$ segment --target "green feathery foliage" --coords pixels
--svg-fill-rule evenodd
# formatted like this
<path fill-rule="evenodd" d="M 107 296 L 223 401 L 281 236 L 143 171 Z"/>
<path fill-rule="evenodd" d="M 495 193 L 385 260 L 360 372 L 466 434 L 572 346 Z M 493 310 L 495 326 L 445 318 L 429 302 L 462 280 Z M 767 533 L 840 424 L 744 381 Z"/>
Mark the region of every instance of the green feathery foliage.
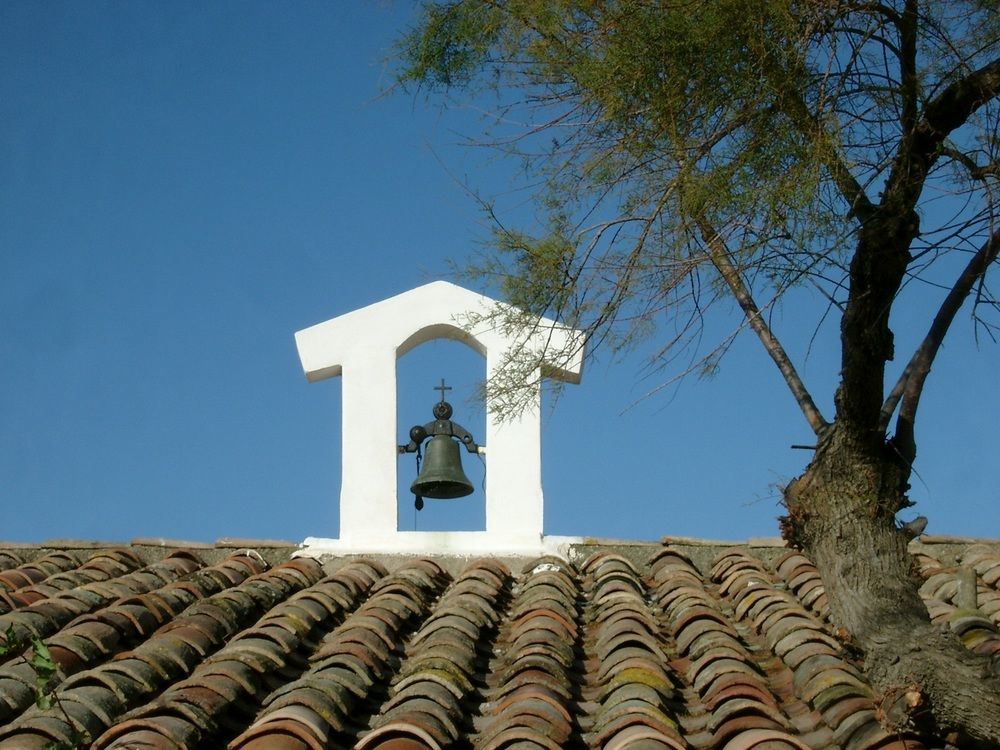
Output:
<path fill-rule="evenodd" d="M 450 0 L 423 4 L 419 23 L 399 42 L 397 77 L 402 87 L 494 101 L 491 143 L 524 161 L 544 219 L 541 231 L 509 227 L 498 218 L 491 249 L 467 270 L 491 282 L 513 304 L 584 327 L 592 341 L 623 347 L 667 326 L 672 332 L 660 352 L 664 364 L 700 334 L 703 317 L 716 302 L 732 297 L 713 260 L 706 237 L 724 240 L 730 262 L 764 310 L 777 303 L 789 288 L 806 284 L 821 291 L 817 317 L 846 303 L 845 280 L 862 219 L 857 210 L 866 201 L 875 205 L 924 106 L 947 87 L 995 58 L 1000 50 L 1000 22 L 995 4 L 986 2 L 924 3 L 871 4 L 809 0 Z M 997 107 L 982 106 L 941 146 L 969 157 L 944 159 L 925 179 L 947 191 L 966 193 L 978 200 L 951 214 L 914 246 L 915 255 L 948 237 L 955 221 L 965 224 L 969 241 L 982 240 L 995 181 L 970 179 L 970 167 L 997 163 Z"/>

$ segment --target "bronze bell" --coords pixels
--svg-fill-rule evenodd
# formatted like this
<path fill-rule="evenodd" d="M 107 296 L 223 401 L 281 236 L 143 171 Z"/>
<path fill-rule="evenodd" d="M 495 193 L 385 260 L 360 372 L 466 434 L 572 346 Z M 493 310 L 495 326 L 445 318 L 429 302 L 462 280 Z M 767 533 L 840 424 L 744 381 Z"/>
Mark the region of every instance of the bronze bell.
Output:
<path fill-rule="evenodd" d="M 436 499 L 453 499 L 467 496 L 474 491 L 474 486 L 464 473 L 461 462 L 459 444 L 448 436 L 439 434 L 432 436 L 426 447 L 423 464 L 419 475 L 409 488 L 415 496 Z"/>
<path fill-rule="evenodd" d="M 450 419 L 454 410 L 444 399 L 444 392 L 450 389 L 442 378 L 441 385 L 434 389 L 442 392 L 441 400 L 432 407 L 435 420 L 424 425 L 414 425 L 409 432 L 410 441 L 406 444 L 397 446 L 399 453 L 416 453 L 419 469 L 421 445 L 429 438 L 425 451 L 423 466 L 410 488 L 415 496 L 415 506 L 419 511 L 423 506 L 423 498 L 440 499 L 451 499 L 469 496 L 475 489 L 461 467 L 460 447 L 464 446 L 469 453 L 478 453 L 479 449 L 472 436 L 465 428 Z"/>

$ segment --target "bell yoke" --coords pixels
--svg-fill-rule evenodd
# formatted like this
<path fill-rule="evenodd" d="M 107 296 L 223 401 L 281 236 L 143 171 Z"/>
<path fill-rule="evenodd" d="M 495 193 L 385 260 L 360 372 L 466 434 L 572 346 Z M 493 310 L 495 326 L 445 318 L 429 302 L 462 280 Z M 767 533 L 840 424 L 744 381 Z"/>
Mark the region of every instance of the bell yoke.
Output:
<path fill-rule="evenodd" d="M 460 455 L 459 442 L 464 445 L 469 453 L 477 453 L 479 449 L 472 436 L 465 428 L 450 419 L 453 413 L 452 406 L 444 400 L 445 391 L 451 390 L 442 377 L 441 384 L 434 389 L 441 391 L 441 399 L 432 407 L 435 420 L 424 425 L 413 426 L 409 431 L 410 443 L 398 446 L 399 453 L 417 453 L 418 476 L 409 489 L 415 496 L 415 504 L 418 510 L 423 506 L 423 497 L 435 499 L 453 499 L 468 496 L 475 488 L 463 471 Z M 422 469 L 420 463 L 422 443 L 430 437 Z"/>

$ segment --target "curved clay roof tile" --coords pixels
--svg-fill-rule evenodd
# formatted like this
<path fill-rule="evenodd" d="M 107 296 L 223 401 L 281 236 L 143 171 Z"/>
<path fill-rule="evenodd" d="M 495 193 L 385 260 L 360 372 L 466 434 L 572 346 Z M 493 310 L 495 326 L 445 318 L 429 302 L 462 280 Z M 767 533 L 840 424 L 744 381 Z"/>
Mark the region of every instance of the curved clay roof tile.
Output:
<path fill-rule="evenodd" d="M 609 571 L 629 571 L 636 576 L 640 575 L 633 562 L 626 557 L 618 553 L 605 550 L 601 550 L 591 554 L 581 567 L 581 571 L 585 573 L 592 573 L 595 577 L 599 577 Z"/>
<path fill-rule="evenodd" d="M 230 743 L 228 747 L 234 750 L 326 750 L 325 736 L 318 736 L 312 729 L 310 723 L 306 722 L 298 711 L 293 711 L 285 715 L 276 715 L 266 722 L 255 723 Z"/>
<path fill-rule="evenodd" d="M 399 722 L 376 729 L 366 735 L 357 743 L 354 750 L 443 750 L 435 739 L 422 728 Z"/>
<path fill-rule="evenodd" d="M 720 750 L 812 750 L 809 746 L 799 739 L 781 731 L 766 729 L 748 729 L 732 737 Z"/>
<path fill-rule="evenodd" d="M 813 703 L 813 707 L 821 713 L 824 721 L 832 730 L 836 730 L 843 721 L 848 717 L 864 711 L 871 711 L 874 705 L 871 696 L 865 693 L 859 692 L 855 686 L 845 684 L 831 688 L 821 693 Z"/>
<path fill-rule="evenodd" d="M 733 680 L 727 684 L 719 679 L 702 697 L 703 702 L 709 711 L 713 712 L 728 701 L 744 699 L 759 704 L 767 705 L 773 708 L 777 707 L 776 701 L 772 693 L 760 684 Z"/>
<path fill-rule="evenodd" d="M 618 732 L 604 745 L 603 750 L 686 750 L 687 747 L 684 742 L 665 733 L 652 728 L 640 725 L 634 725 L 626 727 Z"/>
<path fill-rule="evenodd" d="M 564 675 L 554 675 L 548 670 L 525 662 L 513 665 L 502 674 L 500 684 L 496 689 L 492 697 L 494 702 L 524 686 L 533 684 L 550 691 L 568 701 L 572 698 L 571 687 Z"/>
<path fill-rule="evenodd" d="M 463 674 L 435 668 L 429 668 L 411 674 L 396 683 L 393 689 L 393 697 L 383 708 L 387 710 L 396 699 L 400 701 L 419 695 L 429 696 L 443 703 L 446 699 L 445 693 L 449 696 L 448 700 L 461 701 L 468 695 L 473 686 Z"/>
<path fill-rule="evenodd" d="M 597 645 L 597 656 L 602 661 L 610 659 L 613 654 L 623 649 L 630 648 L 637 648 L 645 651 L 652 657 L 658 661 L 663 661 L 663 655 L 659 643 L 647 633 L 640 630 L 622 630 L 605 639 L 601 639 Z"/>
<path fill-rule="evenodd" d="M 848 685 L 857 688 L 860 694 L 866 694 L 871 695 L 871 689 L 857 676 L 841 667 L 830 667 L 817 672 L 806 682 L 801 691 L 800 698 L 808 703 L 812 703 L 825 691 L 838 686 Z"/>
<path fill-rule="evenodd" d="M 502 726 L 498 726 L 495 730 L 486 732 L 482 735 L 479 750 L 496 750 L 524 742 L 543 750 L 562 750 L 564 742 L 568 739 L 570 732 L 568 728 L 550 726 L 545 719 L 531 714 L 506 717 Z"/>
<path fill-rule="evenodd" d="M 450 744 L 459 738 L 464 720 L 461 710 L 457 703 L 450 701 L 445 705 L 429 697 L 414 696 L 396 706 L 392 710 L 381 715 L 377 721 L 378 727 L 390 723 L 399 722 L 420 727 L 443 746 Z"/>
<path fill-rule="evenodd" d="M 863 736 L 868 734 L 871 729 L 875 727 L 881 728 L 872 710 L 860 710 L 844 719 L 833 732 L 833 740 L 840 747 L 854 749 L 850 740 L 859 733 Z"/>
<path fill-rule="evenodd" d="M 578 631 L 577 625 L 573 617 L 567 617 L 565 612 L 552 609 L 538 608 L 536 609 L 529 609 L 511 621 L 510 637 L 515 638 L 516 634 L 526 629 L 541 628 L 549 631 L 558 637 L 576 638 Z"/>

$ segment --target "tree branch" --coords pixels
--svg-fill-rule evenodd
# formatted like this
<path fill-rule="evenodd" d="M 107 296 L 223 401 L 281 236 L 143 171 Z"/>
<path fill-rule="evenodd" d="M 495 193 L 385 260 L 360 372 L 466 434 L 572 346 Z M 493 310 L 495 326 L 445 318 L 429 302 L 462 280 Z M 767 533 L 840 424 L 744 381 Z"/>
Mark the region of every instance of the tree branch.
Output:
<path fill-rule="evenodd" d="M 851 263 L 851 291 L 842 324 L 843 357 L 841 386 L 837 396 L 838 416 L 846 417 L 880 444 L 885 434 L 877 429 L 885 420 L 885 402 L 881 403 L 885 362 L 893 358 L 893 338 L 888 326 L 888 314 L 908 266 L 912 261 L 910 250 L 913 239 L 919 232 L 919 217 L 915 210 L 929 170 L 939 156 L 949 134 L 964 124 L 977 109 L 1000 92 L 1000 58 L 951 84 L 927 104 L 922 117 L 911 130 L 902 134 L 896 156 L 881 201 L 867 221 L 862 222 L 857 249 Z M 899 449 L 905 458 L 913 451 L 911 428 L 903 423 Z M 890 398 L 903 398 L 906 387 L 902 393 L 891 392 Z M 905 374 L 908 380 L 915 372 L 911 370 Z"/>
<path fill-rule="evenodd" d="M 824 140 L 821 153 L 821 160 L 828 169 L 837 189 L 850 207 L 850 213 L 863 222 L 873 213 L 875 207 L 862 186 L 855 177 L 842 157 L 833 144 L 829 142 L 828 136 L 817 118 L 808 108 L 800 93 L 790 91 L 786 98 L 787 104 L 784 109 L 802 133 L 809 136 L 819 133 Z"/>
<path fill-rule="evenodd" d="M 904 10 L 896 24 L 900 39 L 899 61 L 900 67 L 900 85 L 902 97 L 901 125 L 903 133 L 908 133 L 913 129 L 917 121 L 918 112 L 919 82 L 917 70 L 917 42 L 918 10 L 916 0 L 907 0 Z"/>
<path fill-rule="evenodd" d="M 914 360 L 911 358 L 886 398 L 880 411 L 880 415 L 878 425 L 879 430 L 883 432 L 888 429 L 889 422 L 902 396 L 904 389 L 912 371 Z"/>
<path fill-rule="evenodd" d="M 980 165 L 969 155 L 956 149 L 945 146 L 940 149 L 941 155 L 952 159 L 960 164 L 968 171 L 970 178 L 976 180 L 985 182 L 988 177 L 1000 178 L 1000 163 L 996 162 L 992 162 L 985 165 Z"/>
<path fill-rule="evenodd" d="M 979 69 L 952 83 L 926 105 L 923 116 L 910 132 L 904 132 L 892 171 L 886 184 L 885 195 L 887 200 L 902 190 L 906 196 L 904 205 L 907 210 L 915 204 L 922 189 L 925 176 L 942 152 L 945 140 L 955 130 L 962 126 L 977 109 L 1000 93 L 1000 57 Z"/>
<path fill-rule="evenodd" d="M 743 311 L 750 326 L 757 335 L 765 349 L 777 366 L 814 433 L 820 437 L 830 425 L 821 414 L 780 342 L 774 335 L 765 321 L 750 292 L 731 260 L 731 254 L 721 236 L 703 217 L 697 221 L 699 230 L 710 251 L 709 256 Z"/>
<path fill-rule="evenodd" d="M 896 424 L 894 443 L 906 460 L 912 461 L 915 456 L 914 421 L 923 387 L 937 353 L 958 311 L 978 280 L 983 277 L 1000 252 L 1000 231 L 995 231 L 973 256 L 946 297 L 936 315 L 927 334 L 914 353 L 883 405 L 880 416 L 880 422 L 886 425 L 900 400 L 900 409 Z"/>
<path fill-rule="evenodd" d="M 977 109 L 1000 93 L 1000 57 L 963 78 L 954 82 L 927 104 L 922 121 L 917 126 L 917 130 L 932 134 L 935 138 L 929 144 L 935 151 L 948 135 L 966 122 Z"/>

